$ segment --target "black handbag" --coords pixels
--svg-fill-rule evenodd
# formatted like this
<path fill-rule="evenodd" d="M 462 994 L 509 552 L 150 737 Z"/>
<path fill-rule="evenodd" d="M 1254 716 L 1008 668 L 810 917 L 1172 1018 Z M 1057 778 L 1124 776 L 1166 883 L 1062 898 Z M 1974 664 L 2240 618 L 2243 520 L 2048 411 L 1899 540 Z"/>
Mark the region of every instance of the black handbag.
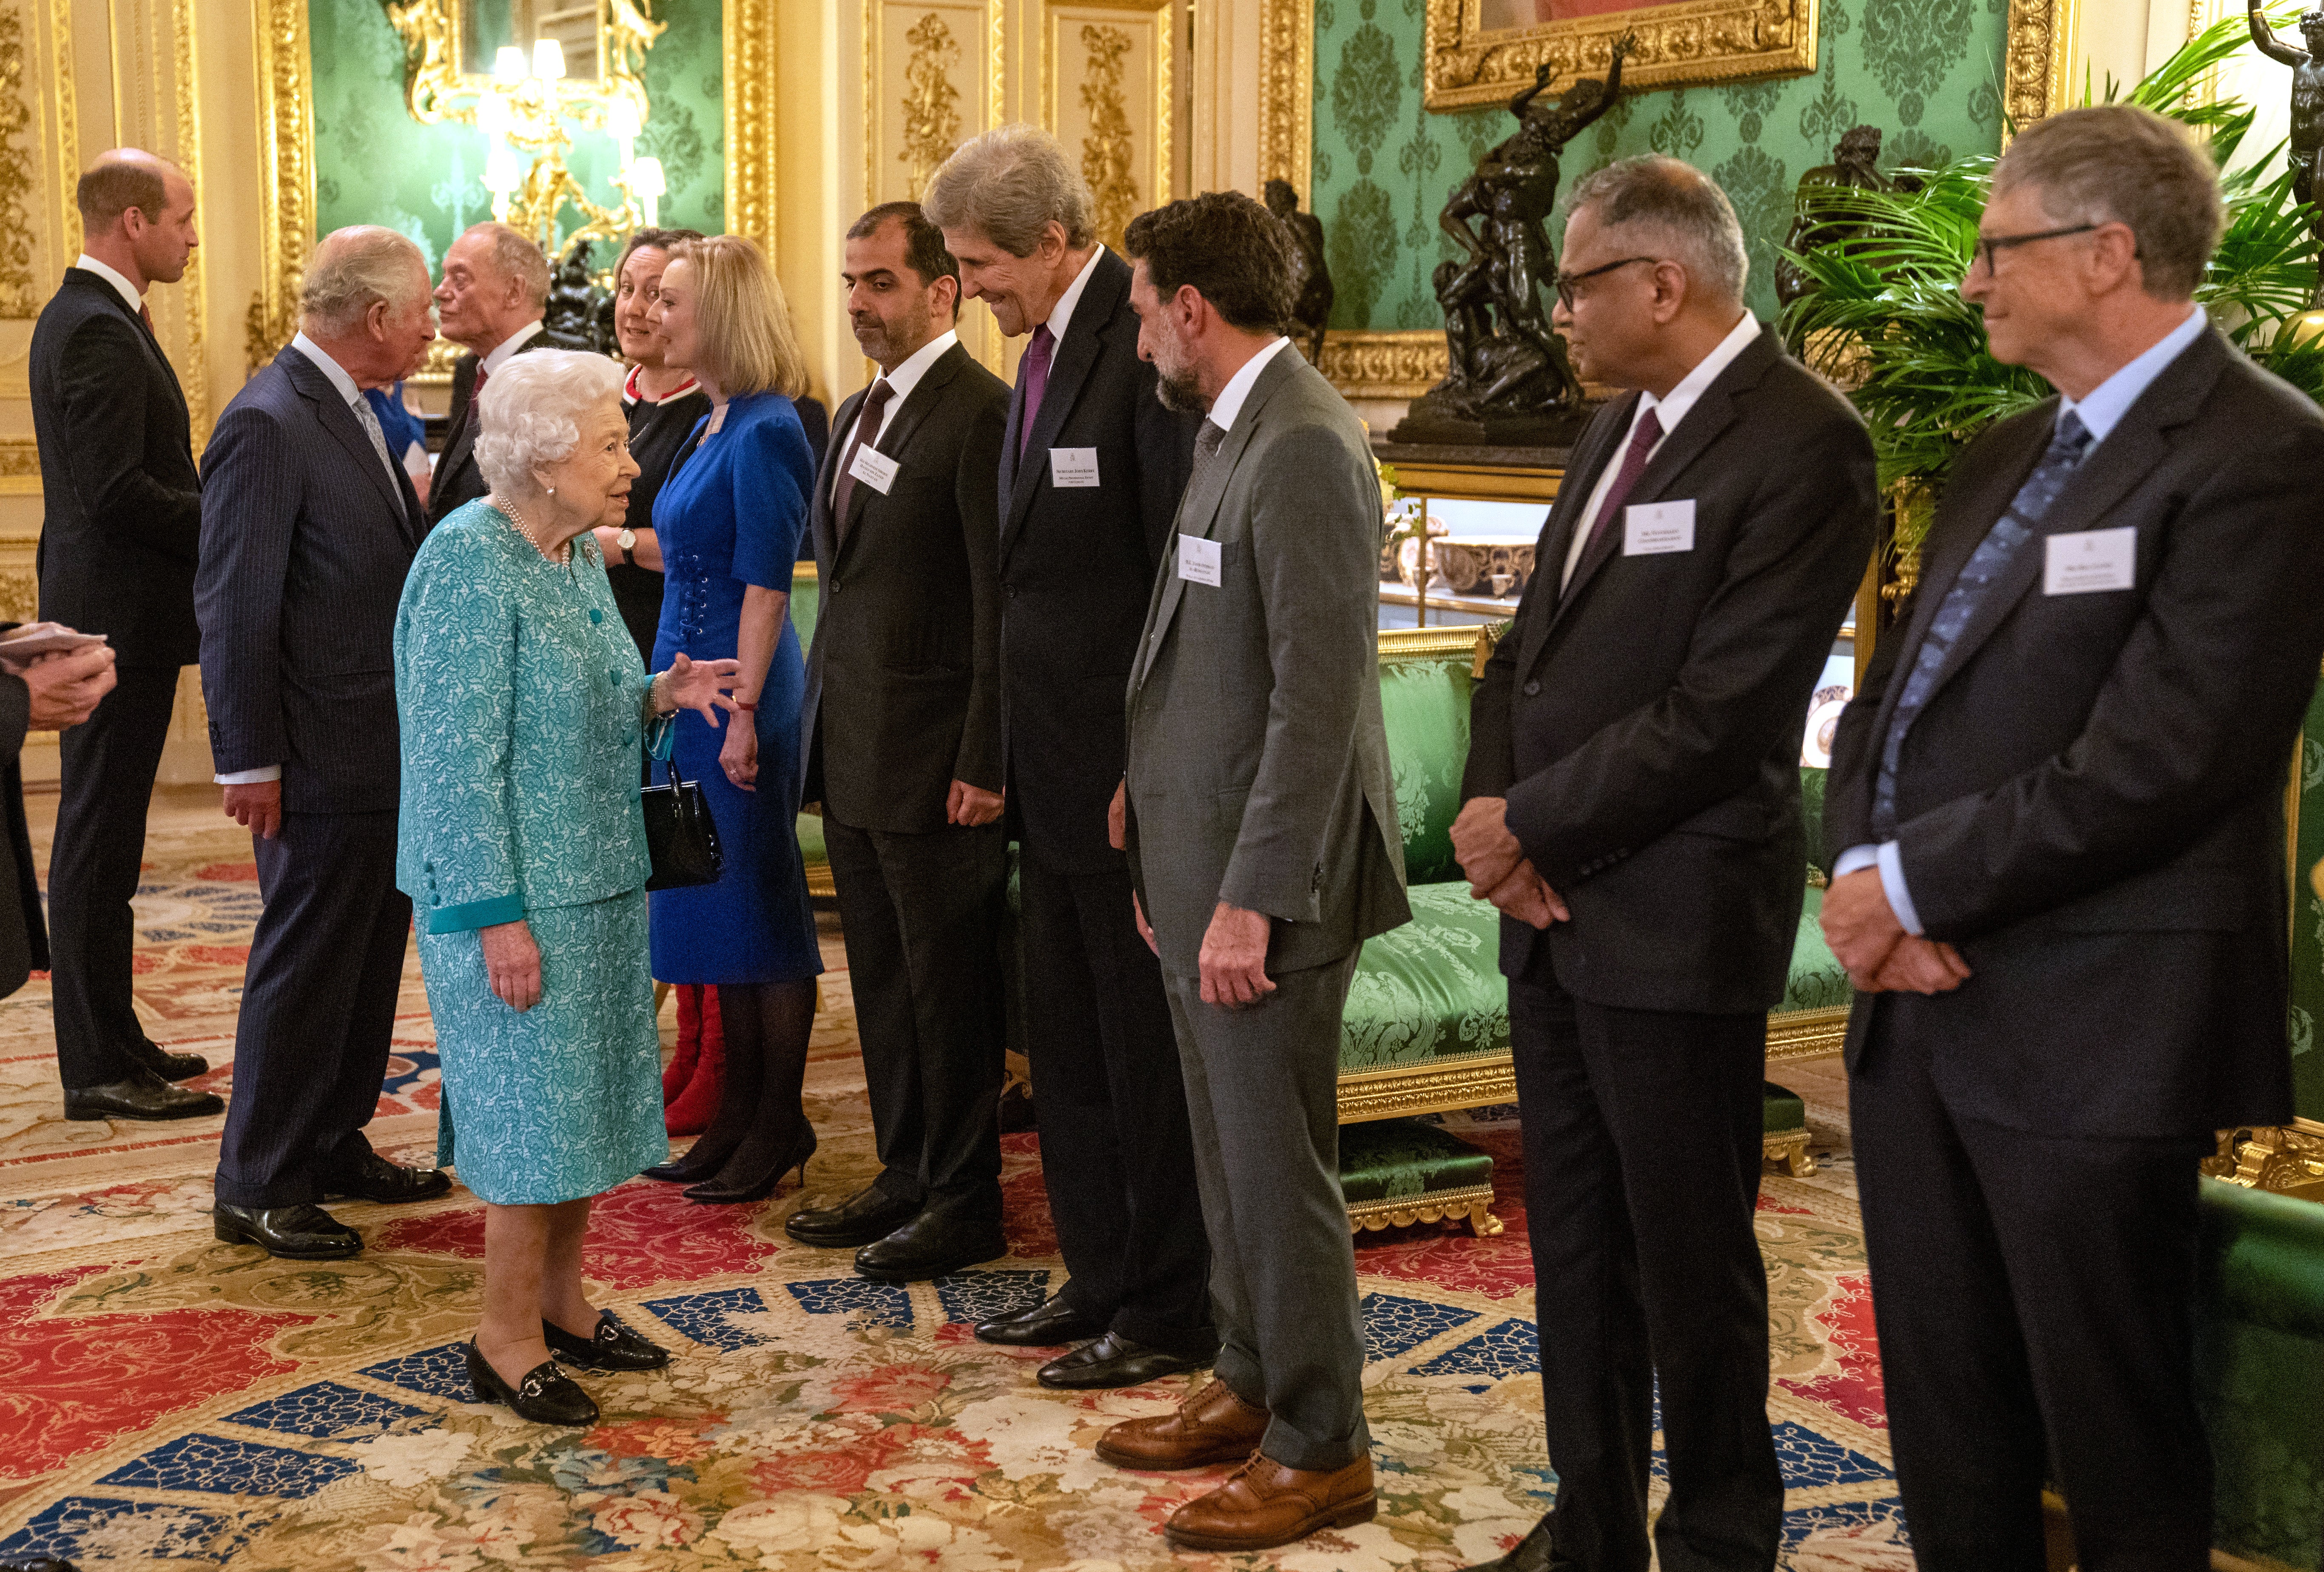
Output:
<path fill-rule="evenodd" d="M 652 870 L 645 889 L 656 892 L 717 883 L 723 871 L 723 855 L 706 796 L 698 781 L 681 781 L 674 761 L 665 761 L 666 784 L 646 784 L 640 791 Z"/>

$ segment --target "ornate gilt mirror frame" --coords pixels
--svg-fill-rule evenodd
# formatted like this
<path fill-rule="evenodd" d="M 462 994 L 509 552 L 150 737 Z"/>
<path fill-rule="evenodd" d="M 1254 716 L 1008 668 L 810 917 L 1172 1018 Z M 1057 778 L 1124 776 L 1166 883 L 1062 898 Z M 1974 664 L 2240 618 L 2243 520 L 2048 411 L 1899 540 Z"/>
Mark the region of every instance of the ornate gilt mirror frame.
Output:
<path fill-rule="evenodd" d="M 1613 42 L 1628 32 L 1636 45 L 1625 66 L 1623 87 L 1646 90 L 1724 82 L 1738 78 L 1801 75 L 1816 69 L 1817 0 L 1682 0 L 1529 26 L 1489 28 L 1483 24 L 1489 5 L 1498 13 L 1513 0 L 1429 0 L 1425 14 L 1425 103 L 1433 111 L 1501 102 L 1531 83 L 1539 66 L 1550 65 L 1555 83 L 1607 72 Z"/>
<path fill-rule="evenodd" d="M 1262 0 L 1259 87 L 1260 179 L 1281 178 L 1292 183 L 1305 204 L 1310 194 L 1314 78 L 1314 0 Z M 1380 331 L 1334 329 L 1328 336 L 1322 369 L 1346 396 L 1360 399 L 1393 400 L 1416 398 L 1442 377 L 1446 365 L 1442 332 L 1428 330 Z M 2066 99 L 2072 0 L 2010 0 L 2006 23 L 2004 94 L 2005 125 L 2022 126 L 2041 119 Z M 1432 51 L 1427 104 L 1432 110 L 1451 103 L 1488 102 L 1513 91 L 1499 80 L 1473 98 L 1442 101 L 1435 96 L 1436 63 Z M 1454 5 L 1474 8 L 1480 0 L 1431 0 L 1428 20 L 1432 50 L 1440 9 Z M 1570 77 L 1562 76 L 1552 90 L 1570 85 Z M 1674 6 L 1674 16 L 1700 8 Z M 1605 38 L 1594 69 L 1602 69 Z M 1533 65 L 1523 67 L 1528 82 Z"/>
<path fill-rule="evenodd" d="M 318 211 L 313 122 L 313 75 L 306 0 L 257 0 L 262 280 L 249 304 L 244 319 L 244 352 L 250 367 L 265 365 L 294 336 L 304 263 L 315 239 Z M 771 247 L 774 238 L 775 160 L 774 23 L 772 0 L 723 0 L 722 19 L 724 96 L 724 208 L 728 230 Z"/>

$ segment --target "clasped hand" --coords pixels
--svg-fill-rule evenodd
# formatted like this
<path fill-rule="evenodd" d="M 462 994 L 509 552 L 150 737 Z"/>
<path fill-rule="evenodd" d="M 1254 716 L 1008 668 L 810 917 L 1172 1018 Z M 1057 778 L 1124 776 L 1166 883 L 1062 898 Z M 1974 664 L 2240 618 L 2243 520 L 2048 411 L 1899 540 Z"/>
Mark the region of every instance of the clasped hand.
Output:
<path fill-rule="evenodd" d="M 1971 975 L 1954 946 L 1906 933 L 1889 902 L 1877 869 L 1867 866 L 1831 881 L 1821 902 L 1821 923 L 1827 940 L 1856 988 L 1862 992 L 1908 991 L 1927 994 L 1954 990 Z"/>
<path fill-rule="evenodd" d="M 1487 901 L 1506 914 L 1543 930 L 1556 921 L 1570 920 L 1570 911 L 1558 893 L 1543 879 L 1526 856 L 1522 846 L 1506 825 L 1506 799 L 1477 797 L 1465 804 L 1451 829 L 1456 859 L 1471 881 L 1472 896 Z"/>

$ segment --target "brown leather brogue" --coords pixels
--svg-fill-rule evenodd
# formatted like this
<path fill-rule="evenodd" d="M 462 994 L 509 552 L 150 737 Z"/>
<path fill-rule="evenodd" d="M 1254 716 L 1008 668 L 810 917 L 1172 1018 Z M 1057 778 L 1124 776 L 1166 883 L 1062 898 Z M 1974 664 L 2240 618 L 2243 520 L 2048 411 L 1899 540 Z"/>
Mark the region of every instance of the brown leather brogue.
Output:
<path fill-rule="evenodd" d="M 1223 1382 L 1213 1378 L 1168 1414 L 1116 1423 L 1102 1435 L 1095 1449 L 1100 1459 L 1118 1467 L 1152 1471 L 1171 1471 L 1242 1462 L 1255 1456 L 1271 1418 L 1268 1410 L 1244 1402 Z"/>
<path fill-rule="evenodd" d="M 1166 1525 L 1166 1536 L 1174 1548 L 1229 1552 L 1261 1550 L 1290 1544 L 1327 1528 L 1345 1528 L 1372 1520 L 1376 1511 L 1373 1474 L 1368 1454 L 1337 1471 L 1306 1471 L 1289 1468 L 1256 1453 L 1222 1487 L 1181 1506 Z"/>

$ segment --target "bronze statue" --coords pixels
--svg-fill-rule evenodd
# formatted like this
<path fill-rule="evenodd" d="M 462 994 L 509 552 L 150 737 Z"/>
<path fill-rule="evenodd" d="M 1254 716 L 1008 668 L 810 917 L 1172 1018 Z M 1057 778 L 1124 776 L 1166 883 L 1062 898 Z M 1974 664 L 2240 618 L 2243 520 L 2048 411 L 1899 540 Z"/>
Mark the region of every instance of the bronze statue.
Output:
<path fill-rule="evenodd" d="M 1486 153 L 1472 174 L 1454 190 L 1440 215 L 1440 226 L 1462 251 L 1462 258 L 1439 265 L 1434 281 L 1437 300 L 1445 315 L 1449 364 L 1446 377 L 1415 404 L 1393 440 L 1465 440 L 1512 445 L 1548 445 L 1569 434 L 1584 395 L 1543 302 L 1542 290 L 1554 275 L 1555 257 L 1542 225 L 1557 202 L 1561 150 L 1618 99 L 1622 65 L 1635 41 L 1628 34 L 1614 45 L 1608 79 L 1579 80 L 1553 104 L 1543 100 L 1554 68 L 1545 62 L 1531 86 L 1509 101 L 1519 129 Z"/>
<path fill-rule="evenodd" d="M 617 347 L 611 332 L 611 312 L 602 308 L 611 294 L 594 279 L 590 265 L 594 244 L 586 239 L 576 239 L 569 245 L 553 273 L 545 315 L 543 336 L 556 347 L 613 354 Z"/>
<path fill-rule="evenodd" d="M 2303 51 L 2279 42 L 2257 3 L 2251 5 L 2247 15 L 2254 45 L 2265 56 L 2293 69 L 2288 155 L 2293 177 L 2293 200 L 2310 209 L 2310 227 L 2320 247 L 2324 247 L 2324 208 L 2318 205 L 2319 176 L 2324 176 L 2324 11 L 2311 10 L 2300 16 L 2298 25 L 2309 47 Z M 2319 281 L 2310 294 L 2310 309 L 2324 307 L 2324 260 L 2319 261 Z"/>
<path fill-rule="evenodd" d="M 1298 210 L 1296 190 L 1281 178 L 1270 178 L 1264 185 L 1265 204 L 1290 234 L 1293 273 L 1293 319 L 1305 338 L 1309 363 L 1320 365 L 1335 292 L 1326 262 L 1323 227 L 1314 215 Z"/>
<path fill-rule="evenodd" d="M 1863 124 L 1844 132 L 1835 148 L 1832 163 L 1809 170 L 1797 183 L 1795 219 L 1783 248 L 1775 262 L 1773 282 L 1780 313 L 1808 291 L 1812 282 L 1790 255 L 1803 255 L 1820 246 L 1858 237 L 1864 226 L 1846 217 L 1826 211 L 1818 196 L 1834 188 L 1888 191 L 1918 190 L 1920 182 L 1913 177 L 1893 178 L 1877 168 L 1884 137 L 1880 127 Z"/>

